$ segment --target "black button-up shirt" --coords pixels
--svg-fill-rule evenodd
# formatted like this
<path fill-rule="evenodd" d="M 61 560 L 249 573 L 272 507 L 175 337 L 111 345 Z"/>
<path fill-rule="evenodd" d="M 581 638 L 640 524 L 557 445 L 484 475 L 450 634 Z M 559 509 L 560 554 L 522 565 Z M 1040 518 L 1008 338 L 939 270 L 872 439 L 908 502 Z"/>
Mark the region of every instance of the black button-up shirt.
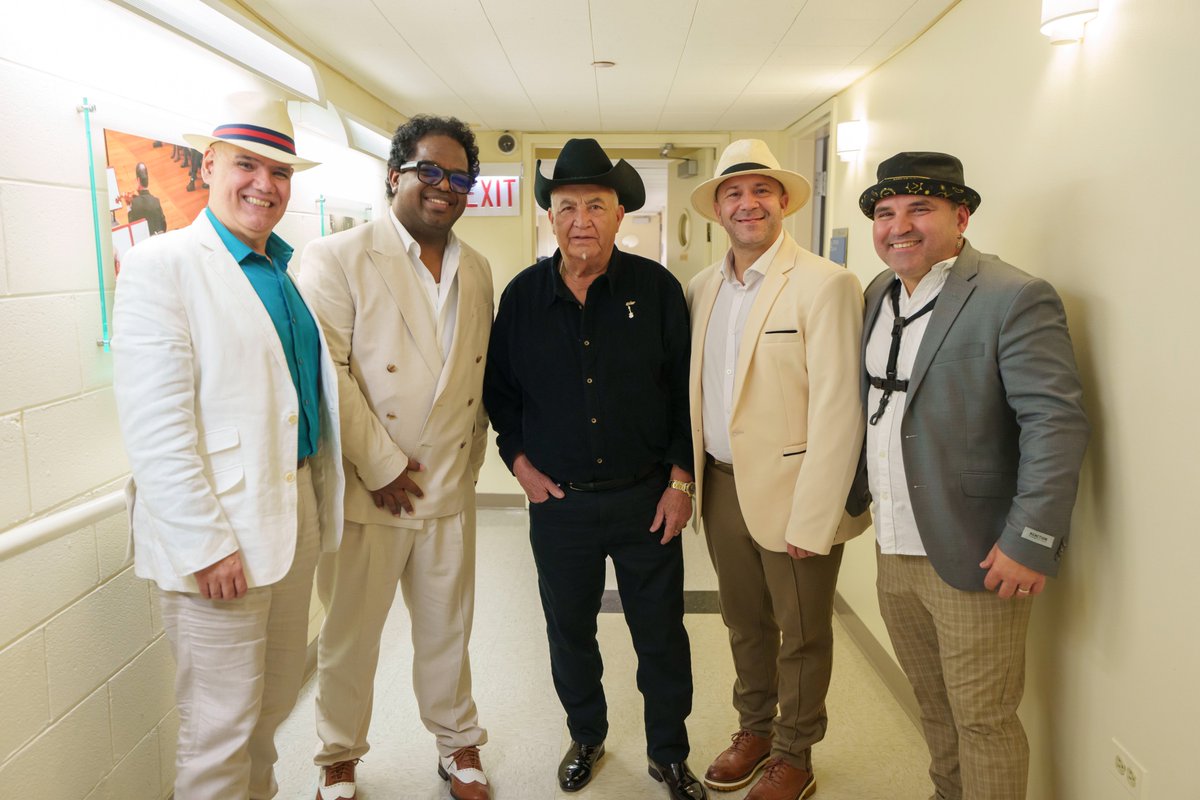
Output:
<path fill-rule="evenodd" d="M 582 307 L 560 276 L 560 252 L 518 273 L 502 294 L 491 336 L 484 386 L 484 403 L 498 437 L 499 452 L 511 471 L 515 457 L 524 452 L 534 466 L 558 482 L 587 482 L 638 477 L 655 464 L 671 464 L 693 471 L 689 418 L 688 381 L 690 338 L 686 302 L 679 282 L 659 263 L 614 249 L 607 270 L 590 285 Z"/>

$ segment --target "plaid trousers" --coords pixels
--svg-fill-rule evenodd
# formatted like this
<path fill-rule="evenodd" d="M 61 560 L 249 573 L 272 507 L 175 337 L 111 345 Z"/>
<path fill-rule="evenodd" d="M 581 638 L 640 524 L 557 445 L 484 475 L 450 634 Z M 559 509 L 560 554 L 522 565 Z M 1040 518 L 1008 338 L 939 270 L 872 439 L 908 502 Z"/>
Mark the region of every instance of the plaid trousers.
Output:
<path fill-rule="evenodd" d="M 1024 686 L 1025 641 L 1032 605 L 1032 598 L 1002 600 L 992 593 L 961 591 L 943 582 L 926 557 L 877 554 L 878 570 L 877 590 L 882 614 L 899 662 L 913 687 L 920 709 L 924 735 L 931 754 L 930 774 L 936 791 L 932 800 L 1023 800 L 1026 796 L 1029 756 L 1028 743 L 1017 713 Z"/>

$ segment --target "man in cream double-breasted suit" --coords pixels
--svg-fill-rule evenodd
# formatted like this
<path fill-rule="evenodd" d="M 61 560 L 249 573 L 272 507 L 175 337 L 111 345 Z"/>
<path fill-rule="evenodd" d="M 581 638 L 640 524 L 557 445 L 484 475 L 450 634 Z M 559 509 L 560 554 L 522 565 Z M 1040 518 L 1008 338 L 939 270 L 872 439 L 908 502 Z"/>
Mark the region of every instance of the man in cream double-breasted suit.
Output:
<path fill-rule="evenodd" d="M 484 455 L 487 421 L 480 397 L 492 315 L 492 282 L 488 261 L 452 234 L 480 165 L 473 133 L 457 119 L 417 116 L 398 128 L 393 139 L 386 187 L 391 206 L 384 218 L 310 244 L 302 256 L 301 279 L 324 327 L 337 369 L 347 478 L 345 534 L 341 551 L 322 560 L 318 570 L 318 591 L 327 611 L 318 648 L 317 730 L 322 743 L 315 761 L 322 768 L 317 800 L 355 798 L 355 764 L 370 748 L 367 740 L 382 630 L 399 584 L 412 619 L 414 687 L 424 725 L 438 738 L 439 770 L 455 800 L 485 800 L 491 795 L 477 751 L 486 740 L 472 696 L 468 648 L 474 604 L 475 509 L 474 487 Z"/>
<path fill-rule="evenodd" d="M 691 413 L 700 516 L 718 578 L 722 615 L 728 628 L 737 675 L 732 699 L 740 722 L 730 747 L 715 759 L 704 777 L 708 787 L 729 791 L 749 783 L 764 764 L 766 770 L 748 796 L 754 800 L 796 800 L 815 791 L 810 748 L 823 737 L 826 723 L 824 704 L 832 663 L 832 601 L 844 542 L 866 528 L 866 514 L 851 518 L 844 509 L 863 440 L 863 415 L 858 402 L 858 349 L 862 312 L 861 287 L 852 273 L 799 247 L 782 228 L 783 217 L 805 205 L 811 190 L 804 177 L 782 168 L 761 140 L 740 140 L 729 145 L 718 162 L 715 177 L 695 189 L 691 203 L 700 214 L 723 225 L 732 241 L 728 255 L 693 278 L 688 290 L 692 319 Z"/>
<path fill-rule="evenodd" d="M 293 707 L 303 677 L 312 580 L 319 551 L 336 548 L 341 535 L 343 482 L 335 372 L 318 324 L 285 271 L 292 249 L 272 231 L 288 205 L 292 172 L 314 164 L 297 157 L 285 105 L 253 95 L 235 95 L 229 124 L 218 126 L 211 135 L 186 137 L 203 155 L 203 178 L 211 187 L 208 206 L 190 227 L 151 238 L 128 253 L 117 287 L 114 314 L 114 392 L 133 475 L 128 490 L 136 574 L 156 582 L 164 626 L 178 666 L 176 692 L 180 719 L 175 796 L 178 800 L 265 800 L 274 796 L 275 730 Z"/>

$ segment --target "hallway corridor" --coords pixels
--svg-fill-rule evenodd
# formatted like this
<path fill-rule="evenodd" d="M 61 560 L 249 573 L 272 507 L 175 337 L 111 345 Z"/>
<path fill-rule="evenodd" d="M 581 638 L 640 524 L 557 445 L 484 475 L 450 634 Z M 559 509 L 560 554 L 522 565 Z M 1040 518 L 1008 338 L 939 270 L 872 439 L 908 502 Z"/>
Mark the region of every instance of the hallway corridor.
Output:
<path fill-rule="evenodd" d="M 546 800 L 575 797 L 585 800 L 654 800 L 668 797 L 664 789 L 646 774 L 641 701 L 634 680 L 635 664 L 628 631 L 619 613 L 601 613 L 599 633 L 606 670 L 604 680 L 610 711 L 610 731 L 603 760 L 591 785 L 574 795 L 561 792 L 554 777 L 558 761 L 568 742 L 565 720 L 551 684 L 546 640 L 524 510 L 482 510 L 479 516 L 476 616 L 471 648 L 475 698 L 491 740 L 480 752 L 497 800 Z M 918 732 L 835 618 L 836 651 L 833 681 L 828 700 L 830 724 L 826 739 L 813 750 L 819 800 L 925 800 L 931 789 L 926 773 L 927 754 Z M 394 609 L 385 632 L 376 688 L 371 750 L 358 769 L 359 800 L 445 800 L 450 794 L 437 775 L 434 741 L 421 725 L 411 687 L 408 617 L 402 608 Z M 728 701 L 734 672 L 724 627 L 715 606 L 715 579 L 702 538 L 684 531 L 689 605 L 703 611 L 685 616 L 692 644 L 695 696 L 689 726 L 692 748 L 689 764 L 698 775 L 726 745 L 737 721 Z M 315 792 L 313 697 L 315 682 L 310 680 L 278 736 L 280 798 L 311 798 Z M 740 800 L 749 789 L 725 794 L 709 792 L 713 800 Z M 610 564 L 607 587 L 615 588 Z"/>

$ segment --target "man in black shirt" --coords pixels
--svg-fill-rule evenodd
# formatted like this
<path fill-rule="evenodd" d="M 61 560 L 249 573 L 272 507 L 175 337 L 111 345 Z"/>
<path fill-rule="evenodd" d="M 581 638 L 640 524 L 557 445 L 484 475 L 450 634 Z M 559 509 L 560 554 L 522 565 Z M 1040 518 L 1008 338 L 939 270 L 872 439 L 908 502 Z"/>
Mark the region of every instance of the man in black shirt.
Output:
<path fill-rule="evenodd" d="M 691 709 L 692 686 L 689 642 L 683 623 L 683 558 L 679 533 L 691 516 L 692 456 L 688 403 L 689 328 L 686 304 L 679 282 L 659 263 L 617 250 L 613 244 L 623 215 L 644 205 L 646 194 L 639 174 L 623 159 L 614 166 L 595 139 L 572 139 L 565 144 L 551 179 L 537 173 L 534 195 L 554 226 L 559 250 L 515 276 L 501 297 L 489 349 L 483 394 L 502 456 L 530 499 L 531 540 L 547 626 L 555 688 L 566 713 L 573 742 L 558 769 L 562 789 L 575 792 L 590 781 L 607 733 L 607 707 L 601 682 L 602 662 L 596 638 L 607 556 L 613 559 L 621 601 L 638 658 L 637 683 L 642 691 L 650 775 L 665 783 L 673 800 L 699 800 L 707 795 L 685 762 L 689 749 L 685 720 Z"/>

